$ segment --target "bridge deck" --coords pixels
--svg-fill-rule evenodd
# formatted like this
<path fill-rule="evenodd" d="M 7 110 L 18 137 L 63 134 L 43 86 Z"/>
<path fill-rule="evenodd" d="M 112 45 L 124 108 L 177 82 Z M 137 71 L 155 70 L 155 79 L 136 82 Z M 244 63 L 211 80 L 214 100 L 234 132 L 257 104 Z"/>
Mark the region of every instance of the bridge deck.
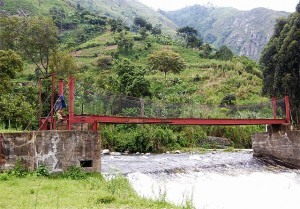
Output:
<path fill-rule="evenodd" d="M 276 124 L 280 124 L 287 123 L 287 119 L 205 119 L 183 118 L 155 118 L 133 117 L 125 117 L 107 116 L 77 115 L 70 121 L 73 123 L 96 123 L 119 124 L 158 124 L 181 125 L 259 125 Z"/>

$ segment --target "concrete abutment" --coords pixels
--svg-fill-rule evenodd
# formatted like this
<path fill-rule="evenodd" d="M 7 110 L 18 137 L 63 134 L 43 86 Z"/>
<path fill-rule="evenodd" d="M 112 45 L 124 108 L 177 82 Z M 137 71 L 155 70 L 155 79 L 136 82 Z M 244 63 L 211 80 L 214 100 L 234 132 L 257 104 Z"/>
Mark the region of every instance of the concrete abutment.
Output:
<path fill-rule="evenodd" d="M 0 133 L 0 142 L 2 146 L 0 146 L 1 150 L 0 149 L 1 159 L 0 170 L 7 170 L 13 168 L 17 159 L 21 160 L 23 165 L 29 170 L 34 170 L 40 165 L 44 164 L 48 168 L 50 172 L 60 172 L 65 170 L 72 165 L 77 166 L 82 166 L 86 171 L 97 172 L 101 172 L 101 141 L 99 133 L 90 131 L 61 131 L 57 130 L 55 131 L 40 131 L 34 132 L 12 133 Z"/>
<path fill-rule="evenodd" d="M 268 157 L 276 159 L 286 164 L 296 168 L 300 168 L 300 131 L 292 130 L 291 125 L 289 124 L 283 124 L 281 125 L 268 125 L 267 132 L 256 133 L 252 136 L 252 140 L 253 152 L 254 157 Z"/>

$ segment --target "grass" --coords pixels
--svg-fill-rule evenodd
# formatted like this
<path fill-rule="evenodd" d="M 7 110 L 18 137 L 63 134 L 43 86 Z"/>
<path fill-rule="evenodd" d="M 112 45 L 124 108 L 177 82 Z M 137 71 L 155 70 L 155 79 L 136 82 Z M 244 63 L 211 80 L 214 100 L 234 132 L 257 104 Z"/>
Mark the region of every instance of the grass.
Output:
<path fill-rule="evenodd" d="M 14 209 L 39 208 L 47 209 L 48 208 L 130 208 L 179 208 L 163 201 L 148 200 L 140 197 L 134 192 L 129 183 L 124 177 L 117 177 L 110 180 L 106 180 L 99 174 L 95 174 L 89 175 L 85 178 L 80 180 L 74 180 L 67 178 L 55 177 L 38 177 L 34 175 L 28 175 L 25 177 L 19 178 L 9 174 L 4 173 L 0 175 L 0 185 L 1 191 L 6 191 L 0 193 L 0 208 Z"/>

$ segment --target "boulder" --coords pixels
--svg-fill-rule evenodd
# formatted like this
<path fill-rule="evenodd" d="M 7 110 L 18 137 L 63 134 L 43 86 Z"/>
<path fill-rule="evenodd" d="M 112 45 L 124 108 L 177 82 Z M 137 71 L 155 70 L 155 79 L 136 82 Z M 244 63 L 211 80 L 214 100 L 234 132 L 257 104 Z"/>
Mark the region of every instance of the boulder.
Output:
<path fill-rule="evenodd" d="M 122 154 L 119 152 L 111 152 L 110 155 L 115 156 L 120 156 Z"/>
<path fill-rule="evenodd" d="M 105 155 L 109 155 L 110 154 L 110 150 L 108 149 L 104 149 L 103 151 L 102 149 L 102 154 Z"/>

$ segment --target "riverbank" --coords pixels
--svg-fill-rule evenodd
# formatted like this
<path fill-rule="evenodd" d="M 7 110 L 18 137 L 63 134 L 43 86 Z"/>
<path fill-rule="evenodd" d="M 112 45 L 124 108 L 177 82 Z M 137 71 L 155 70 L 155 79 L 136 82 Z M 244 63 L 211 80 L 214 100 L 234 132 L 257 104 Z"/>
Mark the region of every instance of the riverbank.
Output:
<path fill-rule="evenodd" d="M 85 208 L 142 208 L 180 208 L 162 200 L 149 200 L 138 196 L 129 184 L 128 180 L 123 177 L 117 177 L 106 181 L 100 174 L 86 174 L 82 175 L 76 171 L 72 176 L 59 176 L 39 177 L 33 173 L 20 177 L 16 177 L 14 173 L 4 173 L 0 174 L 0 200 L 0 208 L 7 209 L 19 209 L 40 208 L 44 209 L 51 208 L 74 208 L 78 209 Z M 79 177 L 78 179 L 73 177 Z"/>

